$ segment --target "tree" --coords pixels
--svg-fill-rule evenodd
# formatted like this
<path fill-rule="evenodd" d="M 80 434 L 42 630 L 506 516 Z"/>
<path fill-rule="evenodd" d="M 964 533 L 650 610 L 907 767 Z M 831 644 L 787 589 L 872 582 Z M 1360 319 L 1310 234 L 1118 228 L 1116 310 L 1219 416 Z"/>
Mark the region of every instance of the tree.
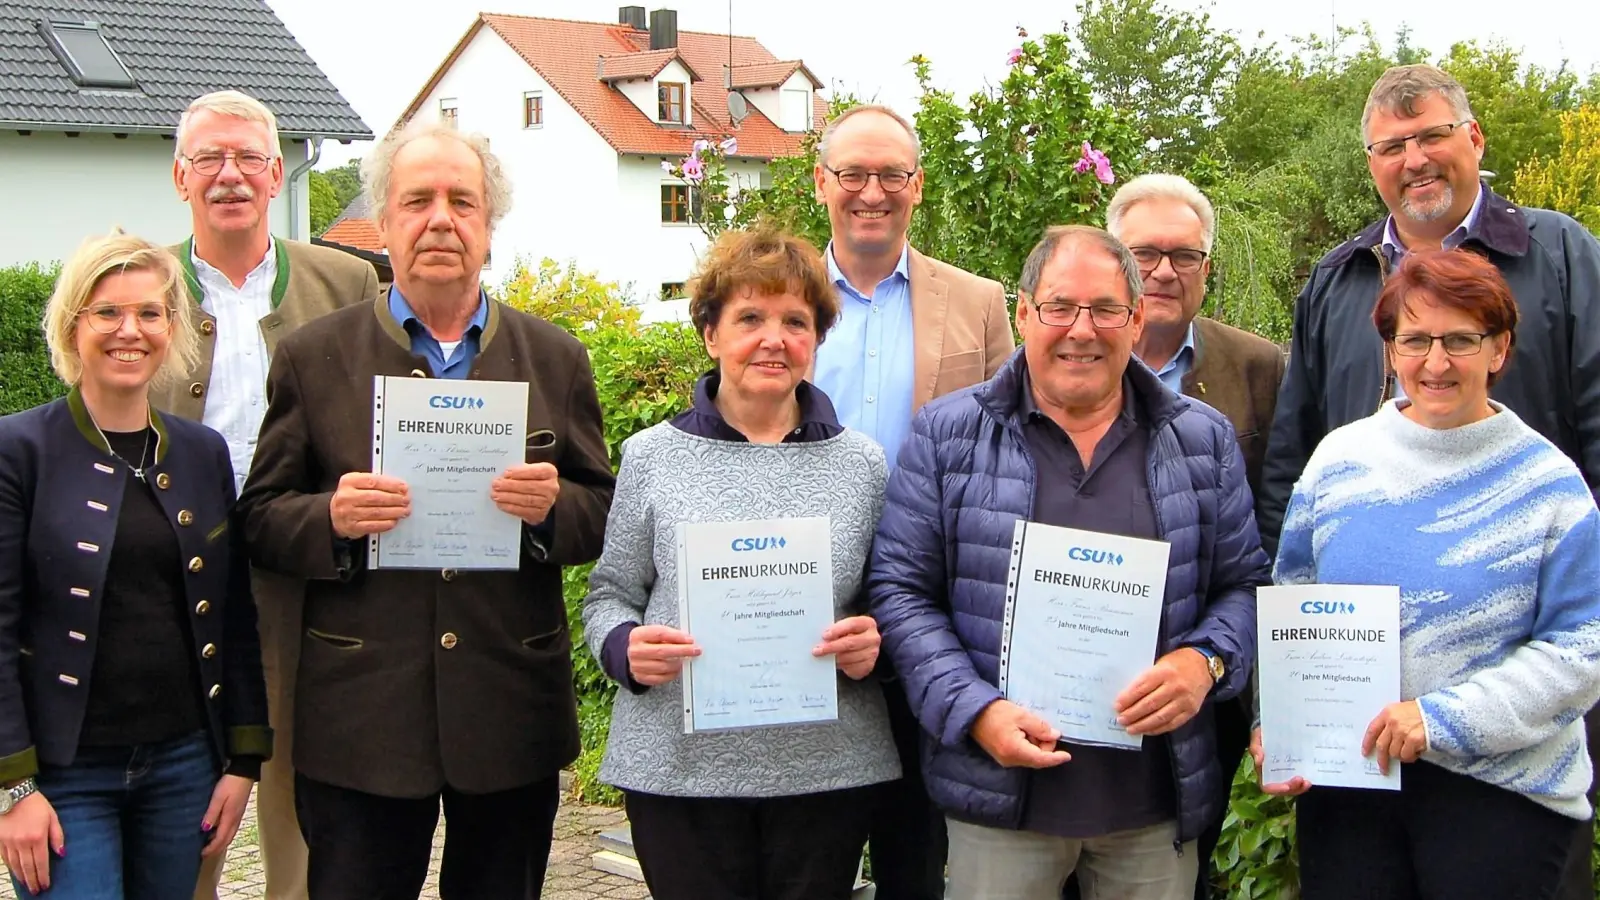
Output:
<path fill-rule="evenodd" d="M 1600 106 L 1587 105 L 1560 115 L 1560 141 L 1556 151 L 1546 158 L 1536 155 L 1517 168 L 1510 192 L 1513 199 L 1520 204 L 1558 210 L 1574 217 L 1593 233 L 1600 234 Z"/>
<path fill-rule="evenodd" d="M 334 188 L 335 196 L 341 212 L 361 193 L 362 187 L 359 170 L 360 160 L 352 160 L 340 166 L 326 170 L 324 173 Z"/>
<path fill-rule="evenodd" d="M 309 200 L 311 232 L 319 237 L 333 222 L 344 208 L 338 203 L 335 188 L 323 172 L 311 171 L 308 176 L 310 188 Z"/>
<path fill-rule="evenodd" d="M 1138 134 L 1148 142 L 1147 164 L 1153 169 L 1184 172 L 1194 163 L 1207 138 L 1207 129 L 1214 119 L 1217 89 L 1241 59 L 1241 49 L 1235 35 L 1212 26 L 1208 15 L 1175 9 L 1157 0 L 1081 0 L 1077 7 L 1078 17 L 1071 34 L 1077 64 L 1091 85 L 1097 99 L 1121 111 Z"/>
<path fill-rule="evenodd" d="M 1486 148 L 1482 168 L 1495 172 L 1502 181 L 1510 179 L 1518 166 L 1538 155 L 1548 158 L 1556 154 L 1562 140 L 1561 114 L 1577 108 L 1581 100 L 1582 87 L 1576 75 L 1563 65 L 1552 71 L 1522 62 L 1521 53 L 1496 43 L 1485 47 L 1474 42 L 1456 43 L 1438 65 L 1457 79 L 1465 89 L 1471 107 L 1485 134 Z"/>

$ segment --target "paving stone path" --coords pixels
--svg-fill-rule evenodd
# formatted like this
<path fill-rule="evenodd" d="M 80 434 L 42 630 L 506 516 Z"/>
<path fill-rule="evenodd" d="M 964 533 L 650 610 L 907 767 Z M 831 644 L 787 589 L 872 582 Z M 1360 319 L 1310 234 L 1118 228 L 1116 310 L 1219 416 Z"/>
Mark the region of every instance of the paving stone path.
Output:
<path fill-rule="evenodd" d="M 598 871 L 591 867 L 590 856 L 597 848 L 597 834 L 621 823 L 624 815 L 620 809 L 582 805 L 564 799 L 555 824 L 555 834 L 543 894 L 544 900 L 648 900 L 649 894 L 643 883 Z M 263 896 L 264 878 L 257 845 L 253 803 L 231 850 L 220 893 L 220 900 L 257 900 Z M 423 898 L 438 898 L 437 881 L 445 826 L 442 822 L 435 836 L 434 850 Z M 7 878 L 0 890 L 0 900 L 16 900 Z"/>

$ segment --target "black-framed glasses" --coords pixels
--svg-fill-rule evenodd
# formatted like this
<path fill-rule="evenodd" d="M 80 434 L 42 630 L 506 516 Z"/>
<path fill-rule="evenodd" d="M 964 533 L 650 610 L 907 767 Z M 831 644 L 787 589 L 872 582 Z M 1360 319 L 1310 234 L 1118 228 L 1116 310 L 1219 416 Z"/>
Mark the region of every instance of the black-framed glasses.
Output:
<path fill-rule="evenodd" d="M 1104 304 L 1084 305 L 1055 302 L 1038 303 L 1028 300 L 1037 312 L 1040 320 L 1043 324 L 1055 327 L 1069 327 L 1075 324 L 1084 309 L 1089 311 L 1091 323 L 1097 328 L 1114 329 L 1126 326 L 1130 320 L 1134 311 L 1131 307 L 1119 304 Z"/>
<path fill-rule="evenodd" d="M 1130 252 L 1136 261 L 1142 274 L 1147 276 L 1158 268 L 1163 258 L 1168 259 L 1174 271 L 1184 274 L 1191 274 L 1200 270 L 1208 255 L 1206 251 L 1190 248 L 1179 248 L 1168 250 L 1148 246 L 1130 247 Z"/>
<path fill-rule="evenodd" d="M 879 171 L 872 171 L 855 168 L 848 168 L 837 170 L 824 164 L 823 168 L 834 175 L 841 187 L 850 192 L 859 192 L 866 187 L 870 179 L 876 177 L 882 190 L 887 193 L 896 193 L 905 190 L 916 170 L 906 171 L 892 168 Z"/>
<path fill-rule="evenodd" d="M 193 171 L 199 174 L 208 176 L 218 174 L 222 169 L 227 159 L 232 158 L 240 173 L 246 175 L 256 175 L 265 171 L 274 157 L 268 154 L 250 150 L 244 151 L 217 152 L 209 151 L 190 156 L 183 157 Z"/>
<path fill-rule="evenodd" d="M 170 327 L 173 311 L 163 306 L 148 304 L 140 306 L 123 306 L 104 304 L 85 308 L 80 314 L 94 331 L 101 334 L 113 334 L 119 330 L 130 313 L 134 316 L 139 330 L 146 334 L 158 334 L 166 332 Z"/>
<path fill-rule="evenodd" d="M 1440 335 L 1434 335 L 1422 333 L 1405 333 L 1397 334 L 1390 339 L 1397 355 L 1408 357 L 1425 357 L 1430 353 L 1434 343 L 1439 342 L 1444 348 L 1447 355 L 1459 357 L 1476 355 L 1481 351 L 1484 339 L 1493 336 L 1489 333 L 1453 332 Z"/>
<path fill-rule="evenodd" d="M 1411 134 L 1366 144 L 1366 150 L 1370 155 L 1381 158 L 1394 159 L 1403 155 L 1407 142 L 1414 140 L 1424 152 L 1441 147 L 1453 134 L 1456 129 L 1473 121 L 1470 117 L 1457 122 L 1439 125 Z"/>

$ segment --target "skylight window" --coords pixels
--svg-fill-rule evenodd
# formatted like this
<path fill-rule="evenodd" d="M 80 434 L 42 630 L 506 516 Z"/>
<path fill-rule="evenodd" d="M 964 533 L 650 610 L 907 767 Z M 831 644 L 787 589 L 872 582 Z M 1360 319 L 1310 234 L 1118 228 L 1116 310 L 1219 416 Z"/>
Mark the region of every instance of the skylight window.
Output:
<path fill-rule="evenodd" d="M 137 87 L 137 83 L 112 49 L 97 23 L 68 23 L 51 21 L 41 23 L 40 28 L 53 50 L 76 84 L 82 87 L 131 89 Z"/>

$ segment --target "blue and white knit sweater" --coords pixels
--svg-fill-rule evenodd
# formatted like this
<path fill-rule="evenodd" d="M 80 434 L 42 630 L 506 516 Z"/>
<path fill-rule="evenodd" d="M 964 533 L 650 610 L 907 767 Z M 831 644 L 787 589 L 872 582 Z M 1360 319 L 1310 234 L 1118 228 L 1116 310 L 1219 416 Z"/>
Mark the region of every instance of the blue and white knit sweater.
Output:
<path fill-rule="evenodd" d="M 1281 538 L 1274 579 L 1280 584 L 1399 584 L 1401 595 L 1402 698 L 1419 700 L 1428 739 L 1426 761 L 1520 794 L 1566 816 L 1586 819 L 1591 775 L 1582 716 L 1600 697 L 1600 518 L 1590 491 L 1573 462 L 1504 407 L 1480 422 L 1440 431 L 1412 422 L 1393 400 L 1372 416 L 1333 431 L 1319 445 L 1294 489 Z"/>

